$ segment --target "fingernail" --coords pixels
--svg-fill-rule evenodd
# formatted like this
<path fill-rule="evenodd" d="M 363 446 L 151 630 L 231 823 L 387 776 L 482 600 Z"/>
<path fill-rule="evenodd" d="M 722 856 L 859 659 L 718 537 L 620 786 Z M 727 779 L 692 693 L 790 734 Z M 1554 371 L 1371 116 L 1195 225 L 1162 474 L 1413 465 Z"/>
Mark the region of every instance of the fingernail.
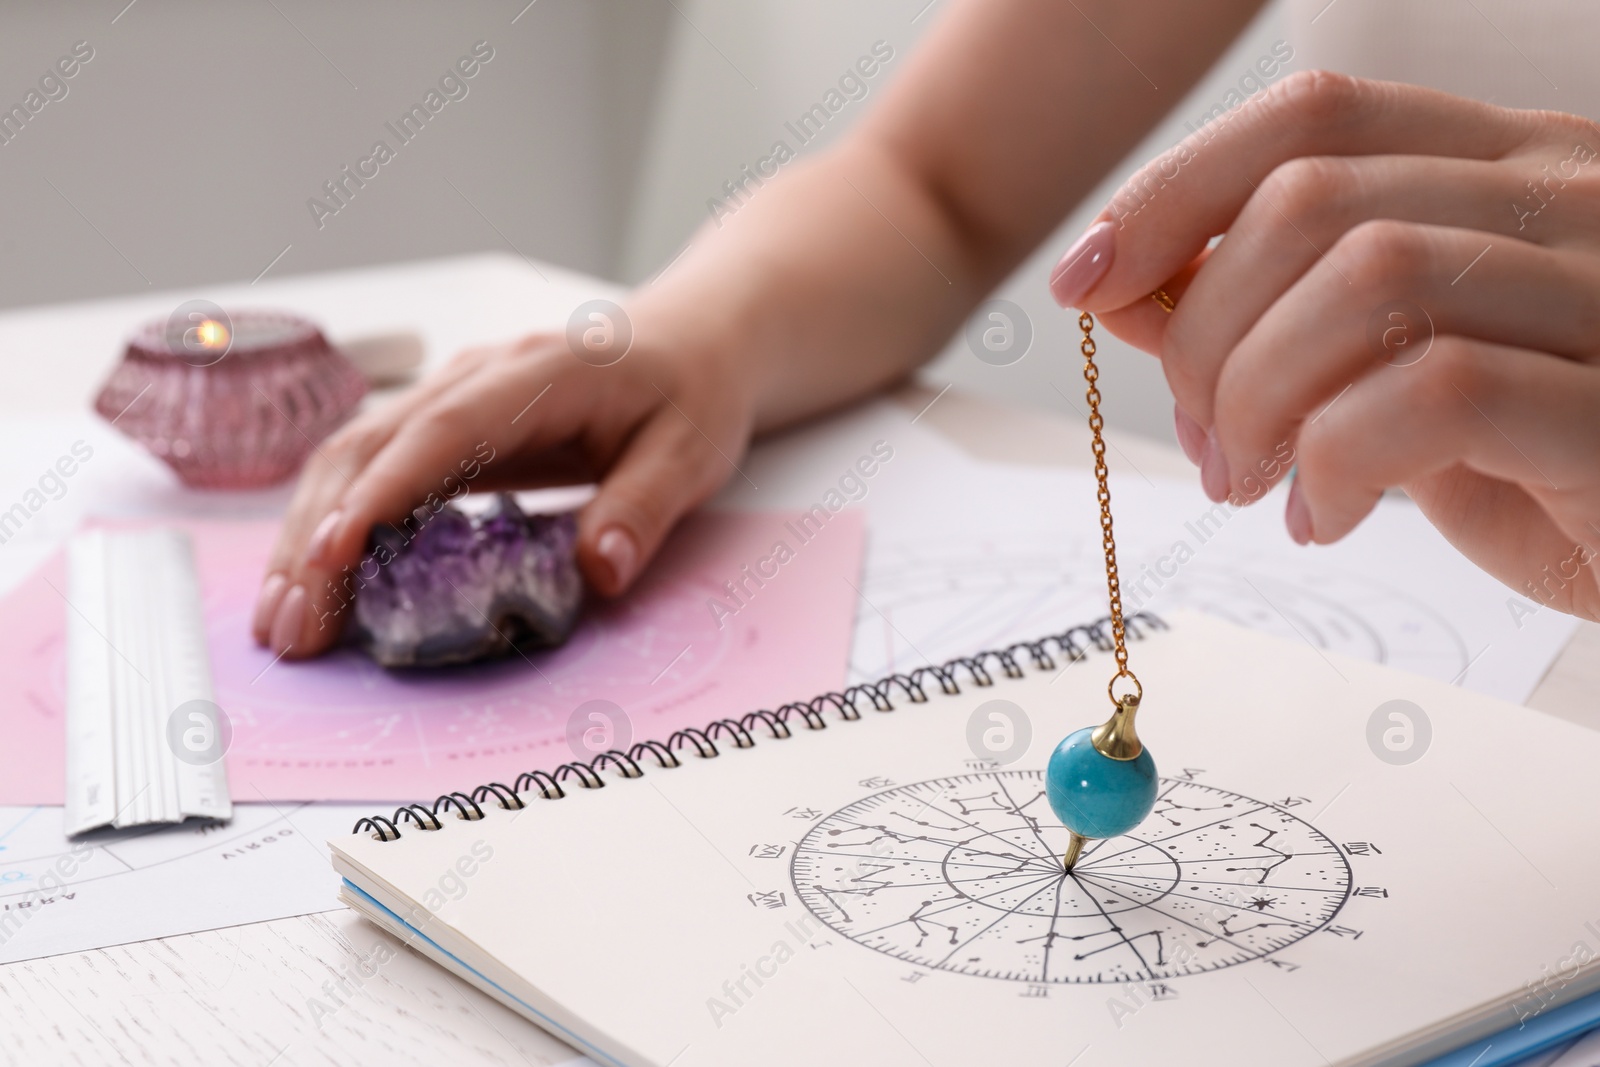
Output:
<path fill-rule="evenodd" d="M 1103 277 L 1112 264 L 1115 247 L 1113 222 L 1105 221 L 1090 228 L 1068 249 L 1052 272 L 1049 287 L 1054 298 L 1061 307 L 1075 306 Z"/>
<path fill-rule="evenodd" d="M 1201 459 L 1206 438 L 1206 431 L 1180 406 L 1175 404 L 1174 413 L 1176 436 L 1184 453 L 1191 463 L 1199 465 Z"/>
<path fill-rule="evenodd" d="M 296 584 L 287 592 L 274 617 L 271 629 L 270 647 L 274 651 L 281 654 L 298 641 L 302 630 L 307 608 L 307 595 L 304 586 Z"/>
<path fill-rule="evenodd" d="M 307 547 L 307 561 L 313 564 L 326 562 L 325 556 L 331 541 L 343 517 L 341 510 L 335 509 L 323 518 L 311 535 Z"/>
<path fill-rule="evenodd" d="M 1291 485 L 1286 506 L 1285 519 L 1287 529 L 1292 539 L 1299 545 L 1309 544 L 1313 536 L 1312 519 L 1302 494 L 1300 482 L 1297 478 Z"/>
<path fill-rule="evenodd" d="M 270 635 L 270 628 L 287 585 L 287 578 L 283 573 L 274 572 L 265 579 L 259 593 L 252 621 L 252 632 L 259 644 L 266 644 Z"/>
<path fill-rule="evenodd" d="M 611 527 L 602 533 L 596 545 L 597 552 L 605 560 L 612 570 L 615 581 L 619 587 L 625 585 L 632 577 L 637 558 L 637 550 L 630 534 L 620 527 Z"/>
<path fill-rule="evenodd" d="M 1209 498 L 1218 503 L 1222 503 L 1228 497 L 1230 478 L 1227 461 L 1220 447 L 1214 427 L 1206 436 L 1200 462 L 1202 487 Z"/>

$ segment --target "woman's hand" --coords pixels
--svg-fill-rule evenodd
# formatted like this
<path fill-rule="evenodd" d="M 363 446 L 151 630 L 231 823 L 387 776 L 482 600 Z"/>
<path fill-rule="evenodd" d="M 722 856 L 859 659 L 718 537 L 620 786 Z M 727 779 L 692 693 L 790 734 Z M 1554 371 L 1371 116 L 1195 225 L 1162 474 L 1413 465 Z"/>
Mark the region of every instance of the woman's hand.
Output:
<path fill-rule="evenodd" d="M 1286 509 L 1286 525 L 1297 542 L 1336 542 L 1364 519 L 1388 486 L 1403 486 L 1454 545 L 1501 581 L 1541 604 L 1600 620 L 1600 585 L 1590 560 L 1600 553 L 1600 126 L 1574 115 L 1502 109 L 1414 87 L 1314 73 L 1294 75 L 1217 126 L 1205 128 L 1136 174 L 1057 270 L 1051 286 L 1059 302 L 1097 312 L 1111 331 L 1160 357 L 1177 401 L 1177 434 L 1212 499 L 1250 503 L 1298 464 Z M 1170 316 L 1146 295 L 1160 287 L 1180 302 Z"/>
<path fill-rule="evenodd" d="M 252 624 L 256 641 L 292 658 L 316 655 L 334 643 L 347 616 L 343 569 L 358 564 L 374 523 L 402 520 L 418 505 L 433 507 L 468 488 L 475 490 L 570 483 L 603 476 L 598 494 L 579 515 L 578 563 L 592 588 L 614 596 L 629 586 L 679 517 L 712 494 L 728 477 L 749 441 L 753 415 L 746 373 L 709 338 L 689 335 L 635 311 L 632 344 L 619 358 L 616 344 L 578 351 L 560 334 L 536 334 L 513 343 L 470 349 L 401 397 L 356 418 L 320 445 L 305 468 L 269 563 Z"/>

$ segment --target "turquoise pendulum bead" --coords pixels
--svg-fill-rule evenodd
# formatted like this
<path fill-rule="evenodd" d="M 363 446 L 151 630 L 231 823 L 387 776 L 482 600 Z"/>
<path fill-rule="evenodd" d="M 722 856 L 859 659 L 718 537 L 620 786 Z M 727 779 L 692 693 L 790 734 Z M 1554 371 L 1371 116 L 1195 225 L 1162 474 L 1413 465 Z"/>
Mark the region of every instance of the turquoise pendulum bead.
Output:
<path fill-rule="evenodd" d="M 1140 702 L 1137 695 L 1122 696 L 1110 720 L 1100 726 L 1080 729 L 1062 740 L 1049 757 L 1046 772 L 1046 796 L 1053 811 L 1072 834 L 1064 864 L 1070 872 L 1088 839 L 1102 839 L 1122 835 L 1136 828 L 1153 809 L 1158 789 L 1156 764 L 1134 730 L 1134 718 Z"/>

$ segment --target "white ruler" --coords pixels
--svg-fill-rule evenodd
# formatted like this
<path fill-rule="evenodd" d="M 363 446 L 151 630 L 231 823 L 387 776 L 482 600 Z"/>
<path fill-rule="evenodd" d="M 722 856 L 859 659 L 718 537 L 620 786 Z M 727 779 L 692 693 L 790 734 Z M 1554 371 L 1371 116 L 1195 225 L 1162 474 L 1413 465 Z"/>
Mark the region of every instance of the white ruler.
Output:
<path fill-rule="evenodd" d="M 189 537 L 176 529 L 151 529 L 132 531 L 94 530 L 75 536 L 69 544 L 66 831 L 72 835 L 106 825 L 119 827 L 181 821 L 190 817 L 230 819 L 232 806 L 222 757 L 232 733 L 213 696 L 198 579 Z"/>

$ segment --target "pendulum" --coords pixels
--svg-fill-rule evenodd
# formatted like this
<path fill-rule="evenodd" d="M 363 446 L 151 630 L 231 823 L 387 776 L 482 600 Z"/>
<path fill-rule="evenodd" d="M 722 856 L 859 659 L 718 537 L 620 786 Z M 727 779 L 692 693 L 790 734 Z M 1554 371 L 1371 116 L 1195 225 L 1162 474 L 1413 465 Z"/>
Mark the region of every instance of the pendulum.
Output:
<path fill-rule="evenodd" d="M 1088 840 L 1119 836 L 1137 827 L 1154 807 L 1157 791 L 1157 770 L 1153 759 L 1135 732 L 1134 722 L 1139 703 L 1138 691 L 1116 698 L 1116 709 L 1105 723 L 1076 731 L 1061 742 L 1050 756 L 1046 778 L 1047 797 L 1052 809 L 1072 833 L 1063 866 L 1070 873 Z"/>
<path fill-rule="evenodd" d="M 1088 840 L 1114 837 L 1132 830 L 1152 811 L 1158 789 L 1155 762 L 1136 734 L 1135 719 L 1143 688 L 1129 668 L 1102 430 L 1092 315 L 1084 311 L 1079 318 L 1084 369 L 1106 571 L 1111 626 L 1117 669 L 1107 688 L 1115 710 L 1104 724 L 1075 731 L 1059 743 L 1047 761 L 1046 792 L 1050 807 L 1071 833 L 1063 868 L 1070 873 Z M 1117 683 L 1125 678 L 1133 690 L 1117 696 Z"/>
<path fill-rule="evenodd" d="M 1142 686 L 1129 668 L 1103 439 L 1092 315 L 1084 312 L 1079 319 L 1089 415 L 1108 590 L 1111 632 L 1117 669 L 1107 688 L 1114 710 L 1103 724 L 1078 730 L 1062 740 L 1049 757 L 1046 774 L 1046 792 L 1049 805 L 1071 834 L 1064 862 L 1065 871 L 1071 872 L 1088 840 L 1115 837 L 1136 828 L 1153 809 L 1158 788 L 1156 764 L 1136 733 L 1135 720 L 1142 696 Z M 1170 314 L 1173 302 L 1159 291 L 1151 296 Z M 1124 681 L 1131 690 L 1117 695 L 1118 681 Z"/>

